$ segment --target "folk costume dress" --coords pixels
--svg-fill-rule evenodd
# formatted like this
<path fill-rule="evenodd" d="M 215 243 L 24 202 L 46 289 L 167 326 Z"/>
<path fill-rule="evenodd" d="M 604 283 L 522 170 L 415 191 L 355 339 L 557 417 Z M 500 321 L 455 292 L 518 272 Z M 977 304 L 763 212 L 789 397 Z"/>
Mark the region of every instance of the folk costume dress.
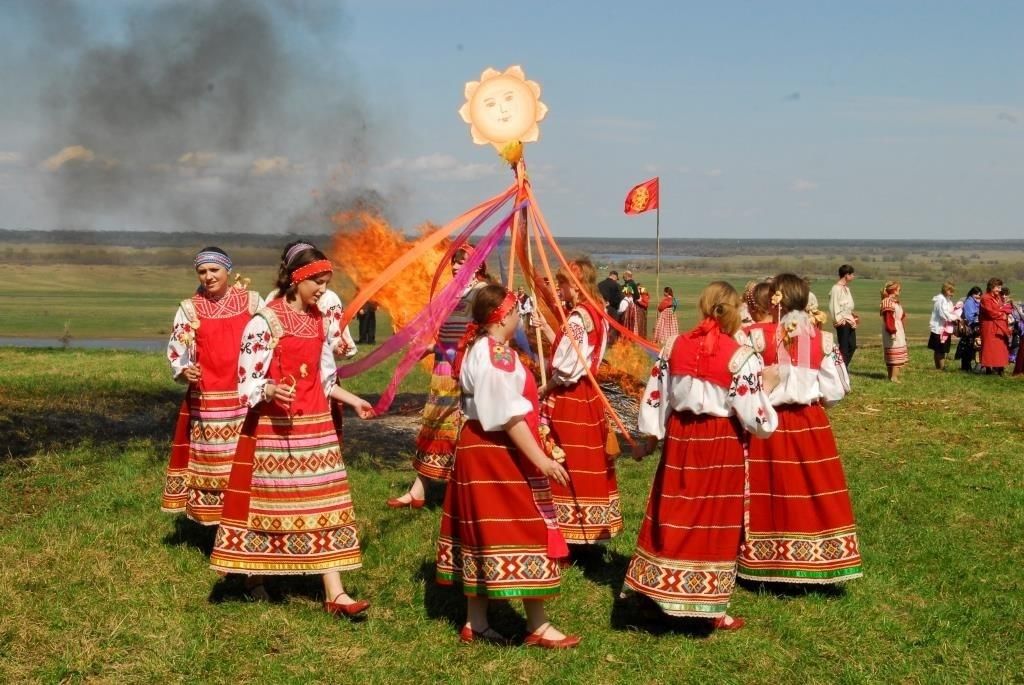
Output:
<path fill-rule="evenodd" d="M 884 358 L 886 366 L 895 367 L 906 365 L 909 360 L 907 341 L 904 327 L 905 313 L 897 298 L 890 296 L 883 299 L 880 306 L 880 315 L 882 319 L 882 344 L 884 352 Z"/>
<path fill-rule="evenodd" d="M 569 556 L 554 513 L 548 479 L 517 449 L 503 428 L 513 417 L 524 417 L 536 436 L 538 425 L 537 389 L 532 375 L 525 368 L 509 345 L 486 336 L 475 341 L 467 351 L 459 374 L 466 419 L 458 438 L 453 470 L 445 496 L 436 556 L 437 582 L 443 586 L 461 582 L 465 595 L 497 599 L 550 597 L 558 594 L 560 585 L 559 559 Z"/>
<path fill-rule="evenodd" d="M 1009 362 L 1009 343 L 1011 335 L 1008 320 L 1010 308 L 1003 298 L 988 291 L 982 295 L 980 302 L 979 317 L 980 327 L 981 347 L 979 363 L 982 367 L 1003 369 Z"/>
<path fill-rule="evenodd" d="M 542 408 L 542 422 L 550 426 L 552 440 L 565 452 L 565 467 L 570 477 L 569 488 L 552 481 L 551 488 L 560 528 L 568 544 L 589 544 L 608 540 L 622 531 L 623 526 L 614 461 L 605 450 L 609 427 L 604 406 L 596 390 L 587 377 L 587 367 L 595 375 L 606 348 L 608 325 L 590 304 L 582 304 L 573 309 L 555 340 L 551 366 L 551 376 L 557 384 L 545 399 Z"/>
<path fill-rule="evenodd" d="M 427 399 L 423 412 L 421 428 L 417 436 L 413 467 L 420 476 L 436 480 L 447 480 L 451 473 L 455 450 L 455 443 L 462 420 L 459 383 L 452 375 L 452 368 L 456 347 L 472 320 L 472 309 L 477 293 L 487 283 L 475 279 L 465 290 L 455 308 L 440 328 L 437 344 L 434 351 L 434 361 Z"/>
<path fill-rule="evenodd" d="M 777 416 L 762 388 L 762 361 L 754 349 L 723 333 L 713 320 L 705 320 L 700 326 L 669 341 L 662 350 L 647 384 L 640 407 L 639 426 L 641 432 L 665 440 L 635 552 L 626 572 L 625 586 L 652 598 L 667 615 L 712 618 L 724 617 L 735 583 L 736 563 L 744 526 L 745 450 L 748 432 L 763 438 L 777 427 Z"/>
<path fill-rule="evenodd" d="M 663 345 L 667 340 L 679 334 L 678 322 L 676 316 L 676 306 L 674 297 L 666 295 L 659 303 L 658 308 L 659 313 L 657 319 L 654 332 L 653 342 L 659 345 Z"/>
<path fill-rule="evenodd" d="M 238 342 L 246 325 L 263 303 L 258 293 L 231 286 L 220 299 L 212 299 L 202 291 L 181 302 L 175 316 L 167 353 L 175 380 L 185 382 L 184 369 L 198 363 L 202 372 L 199 382 L 190 383 L 177 420 L 169 465 L 166 472 L 161 504 L 161 510 L 170 513 L 184 512 L 188 518 L 203 525 L 217 525 L 220 519 L 223 499 L 239 434 L 247 409 L 238 396 L 236 375 L 239 353 Z"/>
<path fill-rule="evenodd" d="M 347 476 L 327 397 L 335 382 L 335 364 L 324 318 L 318 310 L 296 313 L 281 299 L 274 299 L 245 328 L 236 380 L 237 390 L 249 408 L 233 465 L 221 523 L 211 558 L 211 567 L 218 571 L 258 575 L 315 574 L 360 568 L 361 554 Z M 288 409 L 263 400 L 265 384 L 295 385 L 295 400 Z"/>
<path fill-rule="evenodd" d="M 830 333 L 820 331 L 806 312 L 790 312 L 779 323 L 756 324 L 749 329 L 756 346 L 764 345 L 764 365 L 778 365 L 779 382 L 769 395 L 778 417 L 778 427 L 768 438 L 751 440 L 748 453 L 749 511 L 744 543 L 739 554 L 738 575 L 747 579 L 775 582 L 827 584 L 845 581 L 862 576 L 861 558 L 851 503 L 833 432 L 824 408 L 840 401 L 849 390 L 849 376 L 840 352 Z M 784 340 L 778 331 L 788 331 Z"/>

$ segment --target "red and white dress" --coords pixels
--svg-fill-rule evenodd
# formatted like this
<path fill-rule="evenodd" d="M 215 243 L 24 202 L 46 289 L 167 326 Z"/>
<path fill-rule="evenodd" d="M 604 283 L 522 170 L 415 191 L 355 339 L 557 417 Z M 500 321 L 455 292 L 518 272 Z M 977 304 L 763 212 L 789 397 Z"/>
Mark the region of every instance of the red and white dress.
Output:
<path fill-rule="evenodd" d="M 764 364 L 778 366 L 779 382 L 769 395 L 778 416 L 778 427 L 768 438 L 751 440 L 748 458 L 749 488 L 749 515 L 745 539 L 740 554 L 738 574 L 742 578 L 774 582 L 829 584 L 861 577 L 862 568 L 855 522 L 842 464 L 824 407 L 835 405 L 850 389 L 848 372 L 831 334 L 819 330 L 805 312 L 791 312 L 782 319 L 781 330 L 790 329 L 786 340 L 782 340 L 777 324 L 758 324 L 750 328 L 760 331 L 765 342 Z"/>
<path fill-rule="evenodd" d="M 651 598 L 668 615 L 714 618 L 724 616 L 735 584 L 736 562 L 744 527 L 745 447 L 748 432 L 763 437 L 773 432 L 778 418 L 762 388 L 762 360 L 752 348 L 719 331 L 713 321 L 705 320 L 700 326 L 667 342 L 655 364 L 640 405 L 639 430 L 665 441 L 634 554 L 625 575 L 626 586 Z"/>
<path fill-rule="evenodd" d="M 662 345 L 668 340 L 679 333 L 678 322 L 676 315 L 675 299 L 667 294 L 660 302 L 658 306 L 658 315 L 654 332 L 653 340 L 655 344 Z"/>
<path fill-rule="evenodd" d="M 281 299 L 273 300 L 254 317 L 244 331 L 236 379 L 238 395 L 250 407 L 234 459 L 222 518 L 211 559 L 211 567 L 218 571 L 260 575 L 313 574 L 356 569 L 362 565 L 355 518 L 346 471 L 327 398 L 335 382 L 336 368 L 324 318 L 318 310 L 296 313 Z M 287 411 L 275 403 L 262 401 L 266 382 L 295 386 L 295 400 Z"/>
<path fill-rule="evenodd" d="M 236 375 L 242 331 L 253 315 L 263 304 L 258 293 L 232 287 L 221 298 L 214 300 L 200 292 L 181 303 L 175 316 L 167 353 L 175 380 L 186 383 L 183 371 L 194 364 L 201 367 L 200 381 L 190 384 L 180 410 L 162 496 L 161 509 L 169 513 L 184 512 L 188 518 L 204 525 L 216 525 L 219 521 L 233 455 L 247 408 L 238 398 Z"/>
<path fill-rule="evenodd" d="M 417 436 L 413 467 L 420 476 L 436 480 L 448 480 L 452 470 L 455 452 L 455 442 L 463 419 L 460 407 L 459 383 L 452 375 L 452 365 L 457 345 L 472 321 L 472 309 L 477 293 L 486 283 L 480 280 L 475 280 L 467 286 L 455 308 L 442 325 L 438 333 L 438 342 L 434 352 L 434 361 L 427 399 L 423 412 L 421 428 Z"/>
<path fill-rule="evenodd" d="M 614 460 L 606 454 L 605 446 L 609 428 L 604 406 L 597 391 L 586 375 L 588 367 L 595 376 L 606 347 L 608 326 L 594 308 L 587 304 L 581 304 L 572 311 L 555 341 L 551 365 L 551 376 L 557 384 L 542 405 L 542 420 L 550 426 L 552 440 L 565 451 L 565 467 L 570 477 L 569 488 L 553 482 L 551 488 L 560 528 L 566 541 L 571 544 L 588 544 L 608 540 L 622 531 L 623 526 Z"/>
<path fill-rule="evenodd" d="M 516 448 L 503 428 L 514 417 L 524 417 L 536 436 L 537 426 L 537 389 L 532 378 L 509 345 L 485 336 L 475 341 L 467 351 L 459 374 L 466 420 L 458 437 L 453 471 L 446 492 L 436 553 L 437 583 L 445 585 L 461 582 L 465 595 L 499 599 L 548 597 L 558 594 L 560 583 L 559 559 L 569 554 L 555 518 L 548 479 Z"/>
<path fill-rule="evenodd" d="M 898 299 L 890 296 L 883 299 L 880 306 L 880 315 L 882 319 L 882 342 L 885 365 L 898 367 L 905 365 L 909 360 L 908 346 L 904 327 L 905 313 Z"/>

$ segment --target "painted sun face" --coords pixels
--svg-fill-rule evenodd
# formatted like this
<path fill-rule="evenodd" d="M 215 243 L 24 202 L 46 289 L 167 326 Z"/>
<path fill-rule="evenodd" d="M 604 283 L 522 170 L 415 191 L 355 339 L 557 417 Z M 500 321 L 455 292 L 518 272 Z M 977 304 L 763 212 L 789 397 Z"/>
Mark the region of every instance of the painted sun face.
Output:
<path fill-rule="evenodd" d="M 476 144 L 491 144 L 499 148 L 510 142 L 533 142 L 539 138 L 538 122 L 547 114 L 547 107 L 540 100 L 540 87 L 536 82 L 526 80 L 524 71 L 519 66 L 511 66 L 503 74 L 489 68 L 481 74 L 481 80 L 468 82 L 465 87 L 466 102 L 459 111 L 463 120 L 471 125 L 471 135 Z"/>

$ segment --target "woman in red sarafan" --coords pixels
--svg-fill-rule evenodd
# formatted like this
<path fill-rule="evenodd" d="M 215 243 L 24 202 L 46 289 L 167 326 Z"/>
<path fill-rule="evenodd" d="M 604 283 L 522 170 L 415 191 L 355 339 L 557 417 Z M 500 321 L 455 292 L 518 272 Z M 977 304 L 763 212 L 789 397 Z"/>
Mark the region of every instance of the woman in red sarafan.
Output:
<path fill-rule="evenodd" d="M 827 584 L 843 582 L 861 576 L 861 558 L 852 507 L 833 432 L 823 406 L 830 406 L 841 400 L 849 390 L 849 378 L 842 356 L 830 333 L 820 330 L 806 310 L 809 291 L 805 280 L 793 274 L 780 274 L 771 281 L 771 301 L 766 308 L 763 293 L 755 287 L 751 311 L 776 310 L 778 322 L 759 325 L 763 336 L 755 345 L 764 345 L 765 385 L 778 417 L 778 427 L 768 438 L 751 440 L 748 459 L 749 489 L 749 520 L 740 554 L 738 576 L 748 579 L 775 582 Z"/>
<path fill-rule="evenodd" d="M 608 325 L 595 307 L 587 303 L 580 290 L 574 286 L 569 273 L 563 269 L 556 274 L 561 299 L 572 308 L 557 336 L 545 323 L 545 333 L 553 343 L 550 377 L 542 391 L 542 423 L 549 427 L 551 440 L 564 451 L 566 469 L 571 477 L 568 487 L 552 483 L 552 493 L 562 534 L 569 544 L 587 545 L 607 541 L 621 532 L 623 527 L 614 461 L 616 455 L 606 453 L 609 427 L 603 402 L 587 373 L 595 377 L 607 345 Z M 568 265 L 595 303 L 602 301 L 596 285 L 596 271 L 588 258 L 577 258 Z"/>
<path fill-rule="evenodd" d="M 434 352 L 434 361 L 427 400 L 423 410 L 421 427 L 417 436 L 413 467 L 417 474 L 407 492 L 386 502 L 389 507 L 419 509 L 426 504 L 426 480 L 447 481 L 452 471 L 455 451 L 455 443 L 462 420 L 458 381 L 452 375 L 451 368 L 456 346 L 472 320 L 472 305 L 480 289 L 489 282 L 485 262 L 479 268 L 473 279 L 467 286 L 455 308 L 441 326 Z M 454 278 L 474 248 L 466 243 L 457 249 L 452 256 L 451 273 Z"/>
<path fill-rule="evenodd" d="M 992 278 L 987 282 L 986 293 L 981 297 L 979 315 L 981 344 L 980 365 L 985 368 L 987 373 L 1003 374 L 1004 368 L 1009 362 L 1009 343 L 1011 335 L 1008 320 L 1011 308 L 1002 296 L 1003 282 L 1000 278 Z"/>
<path fill-rule="evenodd" d="M 515 295 L 500 286 L 488 285 L 480 290 L 473 307 L 473 323 L 460 343 L 452 371 L 459 376 L 466 419 L 457 441 L 454 469 L 446 492 L 437 547 L 437 582 L 442 585 L 460 583 L 467 598 L 467 621 L 459 635 L 463 642 L 484 641 L 507 644 L 508 640 L 489 626 L 487 611 L 489 600 L 522 598 L 526 610 L 528 634 L 523 644 L 553 649 L 576 647 L 581 638 L 561 633 L 547 619 L 543 600 L 558 594 L 560 585 L 559 560 L 569 555 L 551 503 L 550 479 L 564 486 L 569 480 L 564 468 L 544 453 L 538 432 L 537 390 L 533 378 L 507 343 L 519 324 Z"/>
<path fill-rule="evenodd" d="M 238 393 L 249 408 L 232 466 L 222 517 L 210 563 L 217 572 L 247 574 L 251 591 L 259 588 L 262 575 L 322 574 L 325 593 L 324 610 L 331 614 L 352 616 L 364 612 L 370 603 L 348 596 L 339 573 L 361 567 L 361 553 L 347 475 L 327 398 L 351 405 L 362 419 L 372 415 L 372 407 L 365 401 L 336 385 L 334 359 L 326 320 L 316 306 L 332 276 L 333 266 L 318 249 L 308 248 L 295 253 L 279 275 L 277 286 L 281 295 L 259 311 L 245 328 L 236 380 Z"/>
<path fill-rule="evenodd" d="M 169 513 L 184 512 L 188 518 L 203 525 L 213 526 L 219 524 L 225 491 L 239 432 L 248 408 L 238 399 L 236 373 L 239 355 L 238 340 L 251 317 L 264 304 L 258 294 L 228 283 L 233 263 L 224 251 L 216 247 L 206 247 L 193 260 L 200 287 L 192 297 L 181 302 L 175 316 L 167 353 L 175 380 L 189 386 L 179 414 L 162 496 L 161 509 Z"/>
<path fill-rule="evenodd" d="M 625 586 L 652 599 L 667 615 L 709 618 L 716 629 L 737 630 L 745 622 L 726 613 L 735 582 L 737 558 L 744 526 L 745 446 L 750 433 L 764 438 L 776 428 L 777 416 L 762 388 L 762 361 L 754 349 L 743 343 L 748 337 L 740 331 L 740 296 L 728 282 L 713 282 L 703 289 L 698 304 L 703 319 L 697 327 L 667 342 L 654 367 L 640 404 L 639 430 L 649 436 L 642 451 L 645 455 L 664 437 L 664 444 L 635 551 L 626 573 Z"/>

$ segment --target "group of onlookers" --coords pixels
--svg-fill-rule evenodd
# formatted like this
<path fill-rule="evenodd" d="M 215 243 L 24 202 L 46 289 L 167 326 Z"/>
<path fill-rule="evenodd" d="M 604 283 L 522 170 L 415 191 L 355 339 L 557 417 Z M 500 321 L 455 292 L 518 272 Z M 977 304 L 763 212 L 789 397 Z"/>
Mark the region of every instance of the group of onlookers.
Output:
<path fill-rule="evenodd" d="M 1009 364 L 1014 364 L 1013 375 L 1024 374 L 1024 352 L 1022 338 L 1024 331 L 1024 305 L 1011 299 L 1009 290 L 1000 278 L 989 278 L 984 292 L 977 286 L 971 288 L 962 301 L 952 304 L 952 283 L 945 283 L 941 293 L 934 298 L 929 347 L 935 351 L 936 368 L 942 368 L 939 355 L 945 356 L 950 348 L 948 336 L 942 338 L 948 328 L 960 338 L 954 357 L 960 360 L 962 371 L 974 371 L 976 356 L 978 372 L 1001 375 Z"/>

